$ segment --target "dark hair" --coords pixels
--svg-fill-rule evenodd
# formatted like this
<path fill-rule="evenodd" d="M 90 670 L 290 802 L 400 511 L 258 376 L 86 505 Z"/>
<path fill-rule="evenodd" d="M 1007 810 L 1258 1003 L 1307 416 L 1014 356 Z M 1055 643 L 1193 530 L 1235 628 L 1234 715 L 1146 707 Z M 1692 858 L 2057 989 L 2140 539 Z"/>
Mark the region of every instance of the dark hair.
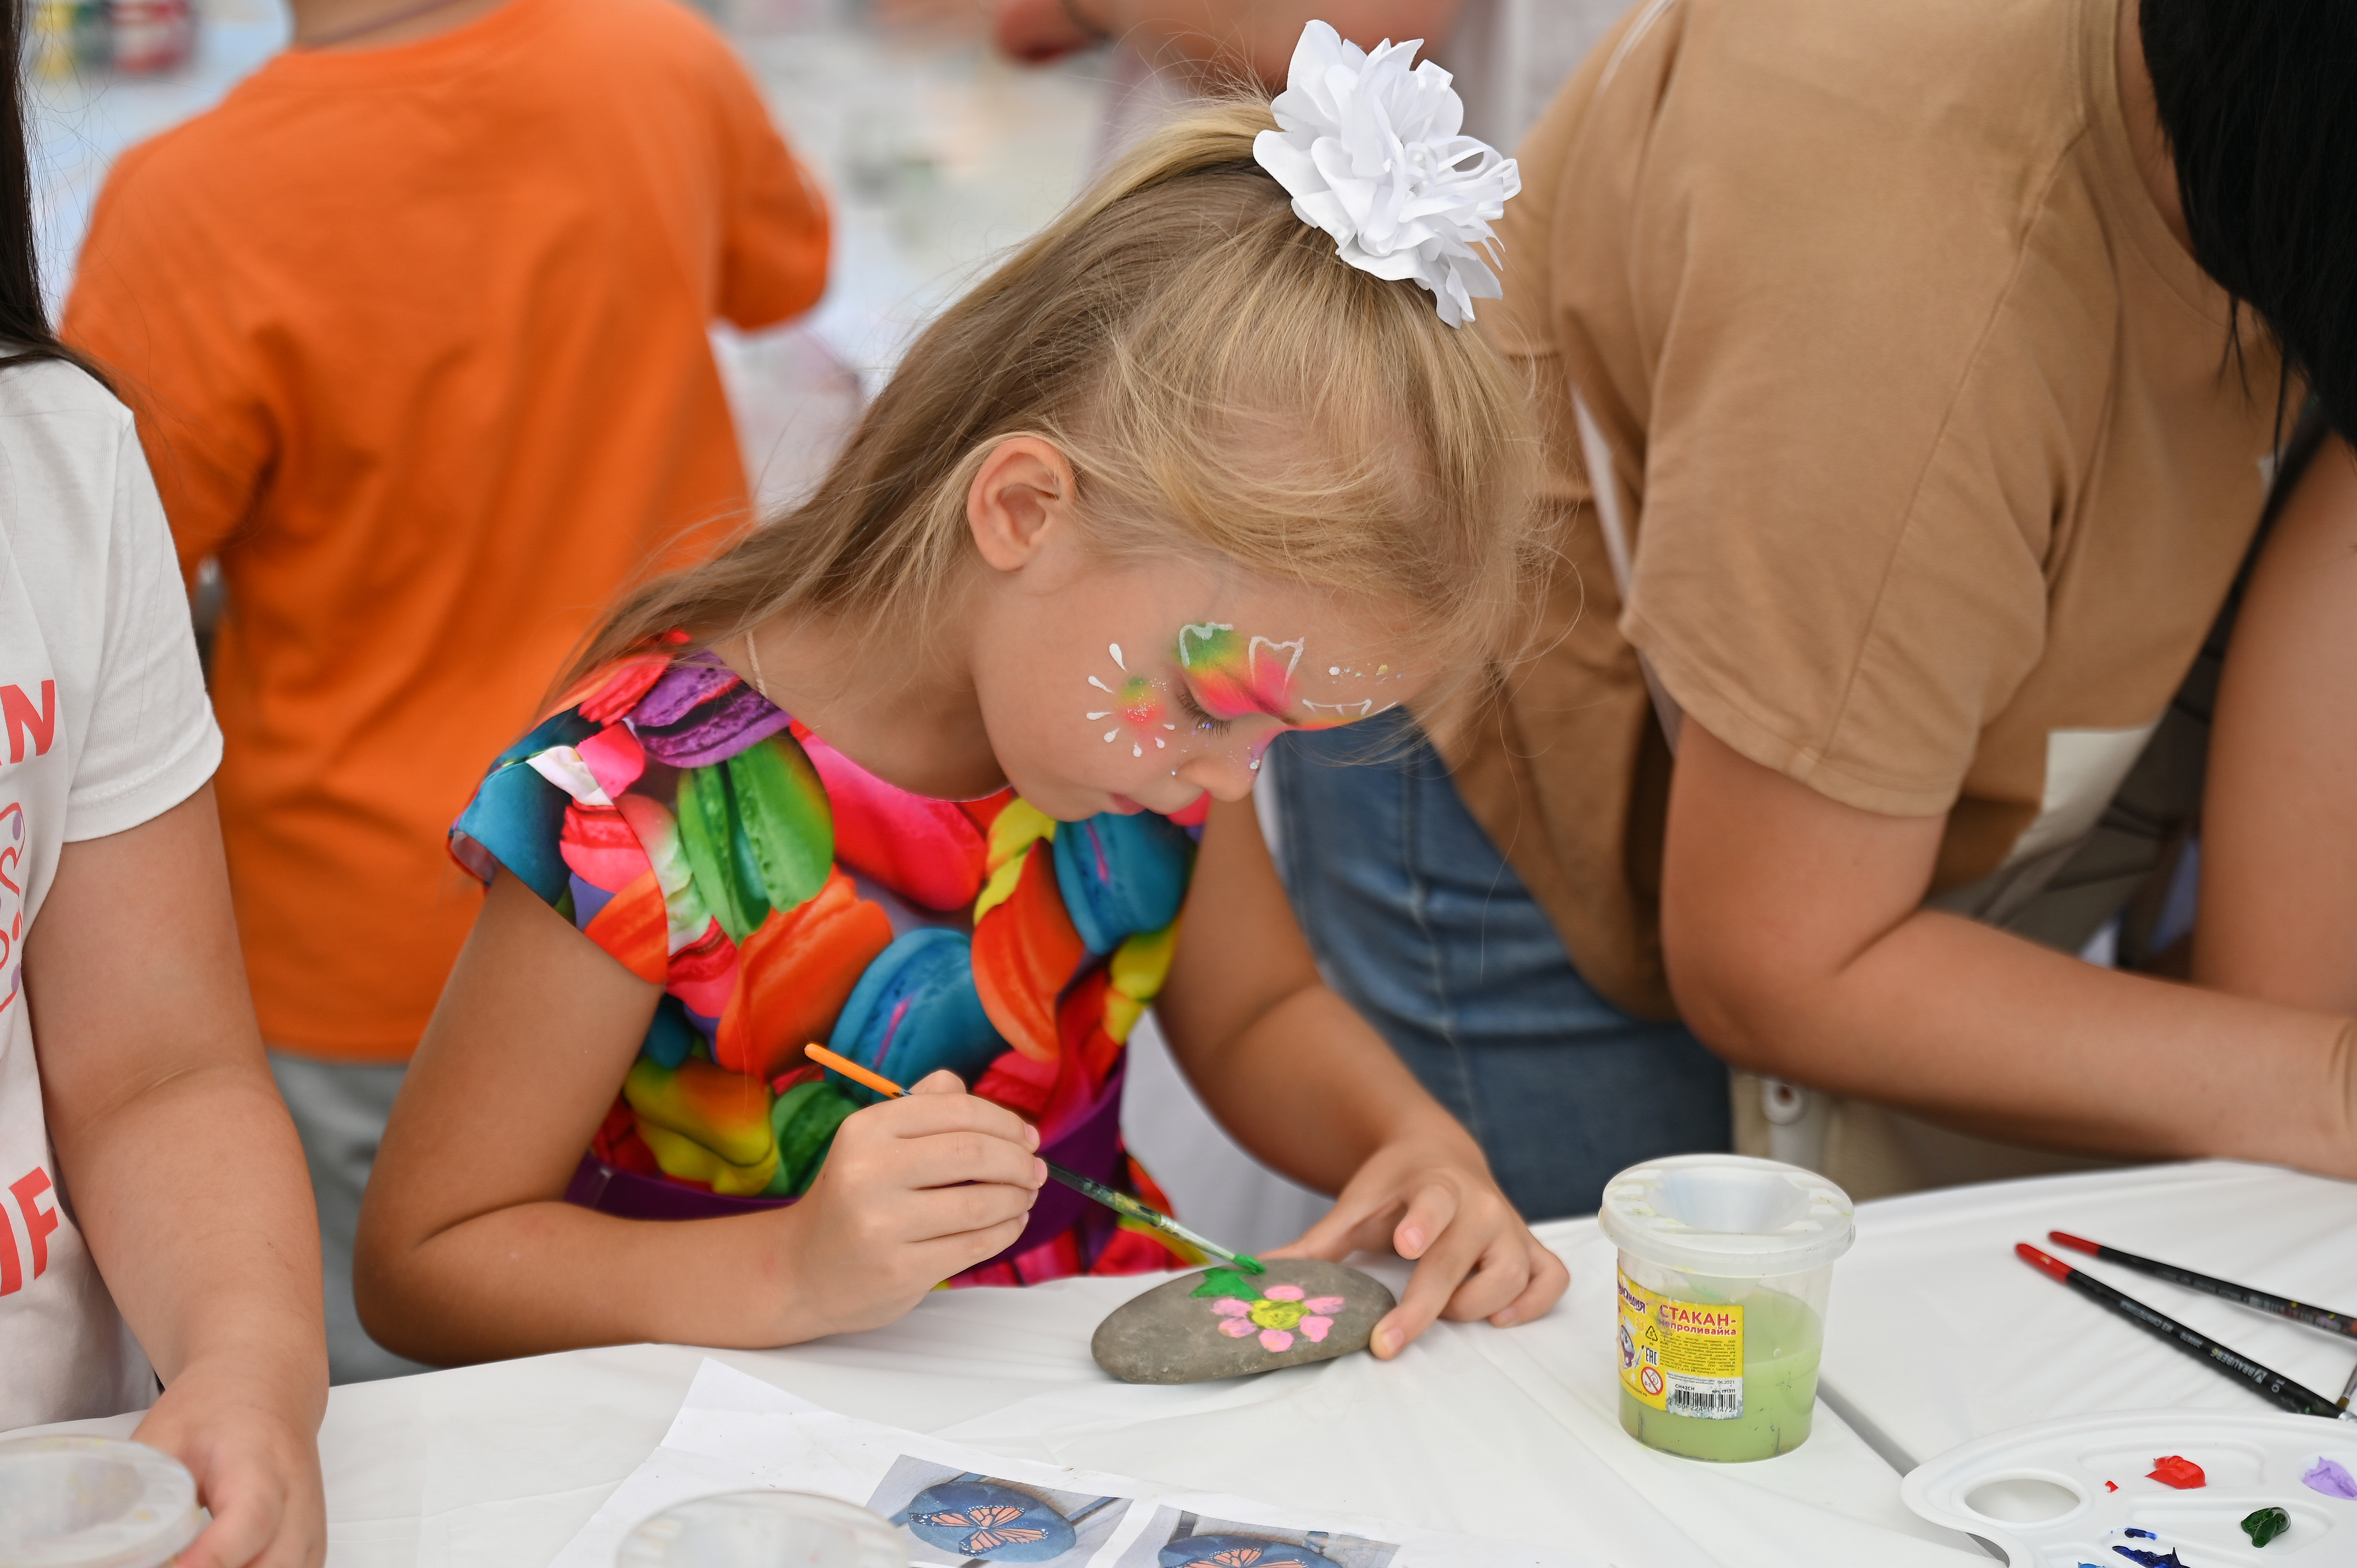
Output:
<path fill-rule="evenodd" d="M 0 0 L 0 48 L 5 48 L 5 106 L 0 116 L 0 368 L 50 359 L 74 364 L 107 385 L 107 379 L 88 360 L 61 343 L 49 321 L 42 294 L 35 240 L 30 171 L 23 110 L 24 19 L 27 0 Z"/>
<path fill-rule="evenodd" d="M 2357 436 L 2357 4 L 2350 0 L 2141 0 L 2140 33 L 2160 122 L 2173 156 L 2185 218 L 2197 262 L 2238 301 L 2255 312 L 2283 349 L 2287 372 L 2303 375 L 2333 426 L 2345 436 Z"/>

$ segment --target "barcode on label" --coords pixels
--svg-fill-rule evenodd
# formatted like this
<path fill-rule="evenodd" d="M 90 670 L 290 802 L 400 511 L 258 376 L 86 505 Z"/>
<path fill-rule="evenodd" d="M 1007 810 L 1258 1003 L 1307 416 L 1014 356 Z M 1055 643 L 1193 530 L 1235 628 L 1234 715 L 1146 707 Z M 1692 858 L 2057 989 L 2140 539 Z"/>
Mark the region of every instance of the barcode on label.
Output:
<path fill-rule="evenodd" d="M 1665 1409 L 1670 1413 L 1710 1419 L 1736 1419 L 1742 1414 L 1742 1392 L 1740 1384 L 1692 1382 L 1674 1378 L 1666 1392 Z"/>

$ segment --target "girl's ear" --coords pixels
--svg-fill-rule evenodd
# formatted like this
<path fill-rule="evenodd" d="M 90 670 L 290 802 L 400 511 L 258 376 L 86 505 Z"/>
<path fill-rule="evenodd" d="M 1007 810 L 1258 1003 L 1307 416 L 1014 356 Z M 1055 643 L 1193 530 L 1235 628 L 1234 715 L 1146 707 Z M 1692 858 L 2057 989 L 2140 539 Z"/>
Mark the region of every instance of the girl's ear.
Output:
<path fill-rule="evenodd" d="M 1035 559 L 1057 533 L 1075 528 L 1076 479 L 1069 464 L 1057 446 L 1035 435 L 1015 435 L 1001 442 L 985 456 L 968 490 L 967 508 L 968 523 L 981 555 L 991 567 L 1003 572 L 1017 572 Z"/>

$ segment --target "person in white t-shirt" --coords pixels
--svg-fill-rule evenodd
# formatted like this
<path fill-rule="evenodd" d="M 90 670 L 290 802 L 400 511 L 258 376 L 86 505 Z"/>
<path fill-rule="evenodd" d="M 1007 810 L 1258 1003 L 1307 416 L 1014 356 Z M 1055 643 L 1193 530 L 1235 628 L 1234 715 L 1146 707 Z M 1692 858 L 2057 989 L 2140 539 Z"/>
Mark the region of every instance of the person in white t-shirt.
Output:
<path fill-rule="evenodd" d="M 268 1070 L 240 960 L 210 779 L 221 755 L 167 528 L 131 414 L 50 333 L 30 258 L 23 135 L 14 75 L 1 73 L 0 166 L 19 171 L 14 190 L 0 182 L 0 1430 L 150 1408 L 133 1435 L 187 1464 L 213 1521 L 178 1561 L 187 1568 L 309 1568 L 325 1553 L 324 1507 L 316 1438 L 328 1387 L 316 1219 L 301 1148 Z"/>

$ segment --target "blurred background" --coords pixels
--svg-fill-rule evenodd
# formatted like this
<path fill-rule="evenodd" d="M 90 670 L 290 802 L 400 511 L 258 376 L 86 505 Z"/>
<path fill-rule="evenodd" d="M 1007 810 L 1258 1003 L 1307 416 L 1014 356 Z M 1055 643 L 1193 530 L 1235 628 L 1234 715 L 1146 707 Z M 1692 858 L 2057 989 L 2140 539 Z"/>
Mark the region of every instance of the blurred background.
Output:
<path fill-rule="evenodd" d="M 783 330 L 751 338 L 715 333 L 748 465 L 766 500 L 790 494 L 814 479 L 862 389 L 878 385 L 914 331 L 994 255 L 1038 229 L 1073 192 L 1091 165 L 1110 86 L 1107 50 L 1092 51 L 1044 68 L 1013 64 L 988 49 L 977 0 L 717 0 L 704 8 L 732 38 L 763 89 L 780 131 L 825 187 L 835 222 L 831 287 L 819 309 Z M 276 0 L 40 0 L 35 8 L 28 105 L 42 274 L 54 312 L 64 301 L 94 199 L 113 159 L 126 147 L 206 109 L 285 44 L 289 20 Z"/>
<path fill-rule="evenodd" d="M 1088 50 L 1046 66 L 1017 65 L 989 49 L 980 0 L 716 0 L 703 9 L 727 32 L 764 91 L 772 117 L 798 156 L 823 185 L 834 222 L 830 286 L 818 308 L 784 328 L 749 336 L 717 327 L 714 340 L 754 488 L 766 507 L 794 497 L 817 480 L 857 411 L 922 325 L 1003 252 L 1042 226 L 1078 188 L 1116 131 L 1120 70 L 1109 48 Z M 205 110 L 286 44 L 289 19 L 276 0 L 41 0 L 35 10 L 27 101 L 42 277 L 55 314 L 65 299 L 95 199 L 114 159 L 127 147 Z M 1289 1240 L 1324 1210 L 1324 1201 L 1265 1170 L 1225 1138 L 1186 1086 L 1150 1020 L 1133 1036 L 1125 1121 L 1131 1146 L 1191 1223 L 1249 1249 Z M 199 618 L 217 605 L 217 576 L 199 587 Z"/>

